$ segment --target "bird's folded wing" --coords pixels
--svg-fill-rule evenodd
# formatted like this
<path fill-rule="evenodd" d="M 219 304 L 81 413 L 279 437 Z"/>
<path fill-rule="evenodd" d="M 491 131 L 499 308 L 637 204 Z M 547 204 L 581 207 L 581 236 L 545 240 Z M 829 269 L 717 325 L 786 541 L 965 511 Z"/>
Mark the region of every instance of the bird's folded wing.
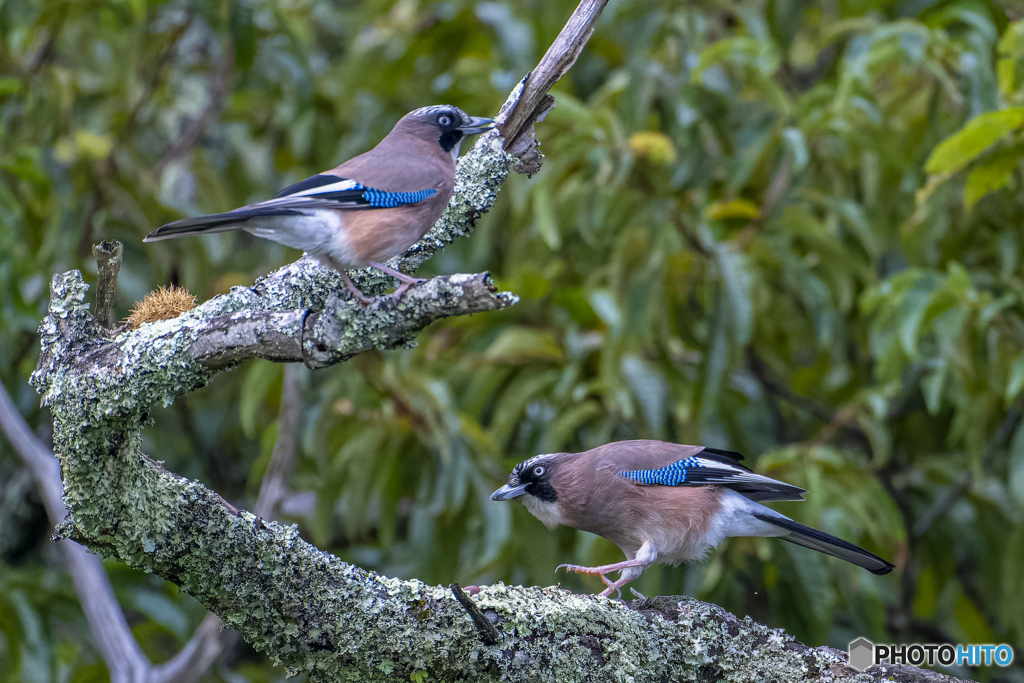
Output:
<path fill-rule="evenodd" d="M 437 191 L 432 188 L 415 191 L 389 191 L 367 187 L 356 181 L 321 173 L 286 188 L 273 199 L 253 204 L 227 212 L 184 219 L 164 225 L 148 235 L 144 241 L 149 242 L 188 235 L 220 232 L 244 228 L 246 222 L 258 218 L 289 216 L 299 216 L 324 209 L 367 210 L 397 207 L 421 202 L 435 195 Z"/>
<path fill-rule="evenodd" d="M 403 205 L 418 203 L 435 195 L 437 191 L 431 188 L 414 191 L 389 191 L 368 187 L 356 181 L 327 174 L 313 176 L 282 190 L 275 198 L 259 205 L 276 206 L 295 200 L 324 200 L 341 204 L 346 208 L 391 208 Z"/>
<path fill-rule="evenodd" d="M 733 464 L 718 458 L 713 459 L 703 452 L 658 468 L 625 470 L 618 471 L 618 475 L 640 486 L 697 486 L 718 485 L 732 489 L 749 499 L 760 502 L 778 500 L 803 500 L 804 489 L 759 475 L 737 464 Z"/>

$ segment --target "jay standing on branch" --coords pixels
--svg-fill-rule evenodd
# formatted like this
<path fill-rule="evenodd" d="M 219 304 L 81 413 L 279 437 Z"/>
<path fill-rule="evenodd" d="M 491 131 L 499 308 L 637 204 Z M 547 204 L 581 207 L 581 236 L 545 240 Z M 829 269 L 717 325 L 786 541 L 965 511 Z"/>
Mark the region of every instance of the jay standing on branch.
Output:
<path fill-rule="evenodd" d="M 621 587 L 639 577 L 645 567 L 654 563 L 677 564 L 701 559 L 727 537 L 749 536 L 776 537 L 845 560 L 879 575 L 889 573 L 894 565 L 848 542 L 796 522 L 760 504 L 767 501 L 802 500 L 805 490 L 754 473 L 739 462 L 744 456 L 730 451 L 649 440 L 615 442 L 585 452 L 539 455 L 517 464 L 506 484 L 490 496 L 495 502 L 519 498 L 530 512 L 549 528 L 562 523 L 609 539 L 624 552 L 628 560 L 595 568 L 560 564 L 569 571 L 600 576 L 607 587 L 601 594 L 607 596 L 616 591 L 621 598 Z M 621 570 L 620 578 L 613 582 L 604 575 Z"/>
<path fill-rule="evenodd" d="M 226 212 L 181 220 L 162 226 L 144 239 L 148 242 L 183 236 L 240 230 L 302 250 L 339 272 L 356 299 L 366 306 L 371 302 L 352 282 L 345 271 L 371 266 L 397 278 L 401 284 L 392 296 L 397 300 L 410 286 L 424 282 L 384 265 L 387 260 L 406 251 L 436 223 L 454 192 L 455 163 L 463 136 L 489 131 L 495 124 L 490 118 L 472 117 L 450 104 L 420 108 L 404 116 L 374 149 L 285 189 L 274 198 Z"/>

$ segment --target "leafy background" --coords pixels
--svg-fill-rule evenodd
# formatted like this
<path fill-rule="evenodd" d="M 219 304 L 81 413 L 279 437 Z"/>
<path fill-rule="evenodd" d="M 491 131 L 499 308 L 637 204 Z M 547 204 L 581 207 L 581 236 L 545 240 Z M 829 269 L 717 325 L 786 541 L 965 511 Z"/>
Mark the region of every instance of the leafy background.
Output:
<path fill-rule="evenodd" d="M 595 592 L 597 579 L 553 574 L 556 564 L 617 562 L 621 553 L 605 540 L 569 529 L 547 531 L 520 506 L 487 501 L 515 463 L 536 453 L 589 448 L 613 440 L 644 437 L 738 449 L 758 471 L 810 489 L 809 500 L 777 509 L 894 560 L 899 569 L 886 578 L 772 539 L 733 539 L 698 565 L 648 570 L 634 586 L 644 594 L 688 594 L 788 631 L 806 643 L 841 647 L 860 634 L 879 642 L 1008 642 L 1018 650 L 1016 667 L 954 672 L 982 680 L 1024 681 L 1024 191 L 1024 12 L 1014 0 L 632 0 L 610 3 L 580 61 L 556 90 L 557 108 L 538 129 L 547 163 L 535 178 L 513 177 L 474 235 L 426 264 L 426 273 L 489 271 L 523 300 L 509 311 L 435 324 L 411 351 L 364 354 L 337 368 L 302 375 L 300 456 L 283 517 L 298 523 L 305 538 L 365 568 L 431 582 L 553 584 Z M 574 0 L 338 0 L 4 0 L 0 10 L 0 378 L 44 440 L 50 420 L 26 382 L 37 358 L 37 330 L 52 273 L 78 267 L 94 280 L 91 244 L 111 237 L 126 244 L 116 315 L 160 284 L 179 283 L 204 300 L 297 258 L 297 252 L 240 233 L 142 245 L 143 234 L 169 220 L 251 202 L 373 146 L 408 109 L 446 101 L 480 116 L 494 112 L 512 86 L 538 60 L 575 5 Z M 4 441 L 0 457 L 0 681 L 105 681 L 107 673 L 48 538 L 47 523 L 18 460 Z M 153 416 L 145 451 L 243 505 L 253 502 L 277 432 L 283 367 L 252 361 Z M 170 584 L 107 562 L 119 598 L 146 653 L 159 662 L 185 643 L 204 611 Z M 239 643 L 215 666 L 209 681 L 277 681 L 284 672 Z"/>

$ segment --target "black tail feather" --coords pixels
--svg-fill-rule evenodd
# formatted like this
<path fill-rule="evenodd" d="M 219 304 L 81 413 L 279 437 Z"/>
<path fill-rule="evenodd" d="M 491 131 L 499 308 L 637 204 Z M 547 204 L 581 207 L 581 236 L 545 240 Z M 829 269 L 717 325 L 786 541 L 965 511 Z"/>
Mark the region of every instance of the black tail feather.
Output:
<path fill-rule="evenodd" d="M 803 501 L 806 491 L 802 488 L 765 478 L 766 479 L 753 482 L 736 481 L 724 485 L 751 500 L 757 502 L 790 501 Z"/>
<path fill-rule="evenodd" d="M 164 225 L 146 236 L 143 242 L 150 242 L 190 235 L 209 234 L 241 229 L 245 227 L 245 223 L 252 218 L 265 217 L 302 215 L 301 211 L 295 209 L 267 207 L 263 208 L 241 209 L 225 213 L 208 215 L 185 219 Z"/>
<path fill-rule="evenodd" d="M 777 516 L 755 512 L 753 517 L 788 531 L 791 534 L 779 538 L 838 558 L 866 569 L 877 575 L 887 574 L 894 569 L 894 565 L 859 547 L 839 538 L 781 516 Z"/>

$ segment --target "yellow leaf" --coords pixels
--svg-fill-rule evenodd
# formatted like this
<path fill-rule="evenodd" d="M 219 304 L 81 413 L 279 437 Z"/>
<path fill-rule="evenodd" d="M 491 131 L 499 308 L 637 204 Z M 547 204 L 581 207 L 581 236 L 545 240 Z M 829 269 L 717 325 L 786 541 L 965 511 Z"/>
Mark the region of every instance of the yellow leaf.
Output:
<path fill-rule="evenodd" d="M 629 141 L 629 145 L 632 152 L 636 157 L 649 159 L 653 164 L 664 165 L 669 165 L 675 162 L 677 157 L 675 148 L 671 138 L 661 132 L 653 131 L 641 131 L 632 135 Z"/>
<path fill-rule="evenodd" d="M 86 130 L 79 130 L 75 132 L 75 146 L 77 149 L 78 157 L 94 160 L 105 159 L 109 154 L 113 145 L 113 140 L 110 136 L 97 134 Z"/>
<path fill-rule="evenodd" d="M 755 220 L 760 217 L 760 212 L 758 207 L 750 201 L 743 199 L 737 199 L 725 201 L 715 202 L 706 206 L 703 211 L 704 219 L 743 218 L 751 220 Z"/>

